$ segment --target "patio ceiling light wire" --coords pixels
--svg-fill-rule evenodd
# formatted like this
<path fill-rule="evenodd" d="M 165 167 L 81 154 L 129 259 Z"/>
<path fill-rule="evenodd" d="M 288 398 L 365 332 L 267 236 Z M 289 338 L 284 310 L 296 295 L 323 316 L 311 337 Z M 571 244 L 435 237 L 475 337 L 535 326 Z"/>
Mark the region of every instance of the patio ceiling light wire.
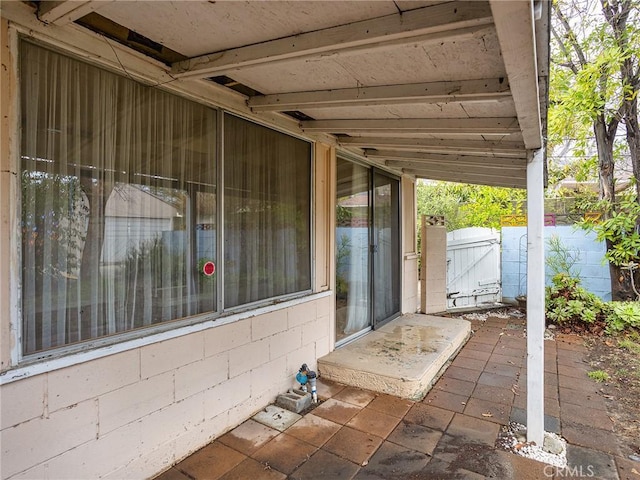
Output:
<path fill-rule="evenodd" d="M 137 81 L 128 71 L 124 65 L 121 61 L 115 49 L 109 40 L 105 35 L 101 34 L 100 35 L 109 46 L 113 52 L 117 61 L 127 77 L 133 81 Z M 148 86 L 152 88 L 158 87 L 178 80 L 178 78 L 172 76 L 169 72 L 164 72 L 172 79 L 165 81 L 156 83 Z"/>

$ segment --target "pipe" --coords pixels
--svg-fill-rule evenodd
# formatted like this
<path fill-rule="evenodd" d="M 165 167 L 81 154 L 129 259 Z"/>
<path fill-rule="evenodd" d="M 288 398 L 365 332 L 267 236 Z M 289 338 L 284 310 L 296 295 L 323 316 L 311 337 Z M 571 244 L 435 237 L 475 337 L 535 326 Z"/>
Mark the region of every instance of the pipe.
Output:
<path fill-rule="evenodd" d="M 311 386 L 311 390 L 312 398 L 313 403 L 317 403 L 317 398 L 316 381 L 317 375 L 315 371 L 309 371 L 307 375 Z"/>

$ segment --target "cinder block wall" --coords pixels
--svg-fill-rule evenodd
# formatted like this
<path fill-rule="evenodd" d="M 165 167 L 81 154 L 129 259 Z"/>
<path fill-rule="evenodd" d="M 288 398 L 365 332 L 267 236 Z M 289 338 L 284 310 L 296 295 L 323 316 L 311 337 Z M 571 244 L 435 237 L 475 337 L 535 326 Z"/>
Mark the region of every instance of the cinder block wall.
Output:
<path fill-rule="evenodd" d="M 168 340 L 4 384 L 0 388 L 0 475 L 2 479 L 51 478 L 146 478 L 152 476 L 238 424 L 274 400 L 277 394 L 287 390 L 295 383 L 294 375 L 303 362 L 315 368 L 317 358 L 329 353 L 333 297 L 325 293 L 297 304 Z"/>
<path fill-rule="evenodd" d="M 544 228 L 545 242 L 545 255 L 549 256 L 548 241 L 553 235 L 557 235 L 565 246 L 574 252 L 578 252 L 581 260 L 576 264 L 576 268 L 579 272 L 583 287 L 605 300 L 611 300 L 611 289 L 609 268 L 607 264 L 602 262 L 606 248 L 604 242 L 598 242 L 594 233 L 575 229 L 573 226 L 552 226 Z M 515 297 L 521 294 L 526 294 L 526 237 L 526 227 L 502 227 L 502 275 L 503 301 L 515 301 Z M 551 275 L 547 268 L 545 281 L 548 286 L 551 282 Z"/>
<path fill-rule="evenodd" d="M 446 287 L 447 279 L 446 251 L 447 245 L 446 229 L 444 226 L 432 225 L 422 225 L 422 249 L 421 256 L 422 264 L 421 287 L 421 313 L 436 313 L 446 311 L 447 307 Z"/>

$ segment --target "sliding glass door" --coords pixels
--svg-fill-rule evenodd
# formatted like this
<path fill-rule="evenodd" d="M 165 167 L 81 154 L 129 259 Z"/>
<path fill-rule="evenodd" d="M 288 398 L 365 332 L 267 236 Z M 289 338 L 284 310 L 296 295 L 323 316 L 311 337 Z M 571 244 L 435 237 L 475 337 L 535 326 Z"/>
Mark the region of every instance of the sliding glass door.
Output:
<path fill-rule="evenodd" d="M 399 180 L 369 167 L 339 158 L 337 165 L 336 240 L 336 344 L 344 343 L 364 333 L 372 328 L 376 328 L 398 315 L 400 308 L 399 241 Z"/>
<path fill-rule="evenodd" d="M 399 262 L 400 258 L 399 235 L 400 230 L 399 219 L 399 181 L 378 171 L 374 171 L 373 178 L 374 182 L 373 189 L 374 224 L 373 233 L 373 273 L 372 277 L 374 293 L 374 304 L 373 315 L 374 327 L 379 327 L 396 316 L 400 310 L 400 275 Z"/>
<path fill-rule="evenodd" d="M 370 251 L 371 219 L 370 170 L 364 166 L 338 158 L 337 172 L 336 235 L 336 342 L 344 341 L 369 329 L 371 325 L 371 266 Z"/>

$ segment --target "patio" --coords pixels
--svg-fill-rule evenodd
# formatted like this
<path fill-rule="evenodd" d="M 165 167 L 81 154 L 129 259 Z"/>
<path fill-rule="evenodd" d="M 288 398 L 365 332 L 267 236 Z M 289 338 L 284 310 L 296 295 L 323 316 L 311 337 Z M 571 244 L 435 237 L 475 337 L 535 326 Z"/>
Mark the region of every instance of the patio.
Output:
<path fill-rule="evenodd" d="M 586 350 L 580 337 L 572 335 L 558 335 L 555 341 L 545 341 L 545 430 L 560 433 L 567 441 L 568 468 L 562 471 L 527 458 L 496 449 L 494 445 L 500 428 L 511 420 L 521 422 L 525 421 L 526 383 L 526 341 L 524 337 L 525 319 L 491 317 L 485 321 L 472 320 L 473 335 L 423 401 L 412 401 L 320 380 L 318 390 L 322 403 L 282 433 L 250 419 L 160 475 L 157 480 L 220 479 L 404 479 L 547 478 L 588 477 L 624 480 L 638 478 L 633 469 L 637 465 L 622 456 L 612 422 L 607 413 L 607 400 L 598 394 L 598 385 L 587 377 L 588 365 L 583 361 Z"/>

